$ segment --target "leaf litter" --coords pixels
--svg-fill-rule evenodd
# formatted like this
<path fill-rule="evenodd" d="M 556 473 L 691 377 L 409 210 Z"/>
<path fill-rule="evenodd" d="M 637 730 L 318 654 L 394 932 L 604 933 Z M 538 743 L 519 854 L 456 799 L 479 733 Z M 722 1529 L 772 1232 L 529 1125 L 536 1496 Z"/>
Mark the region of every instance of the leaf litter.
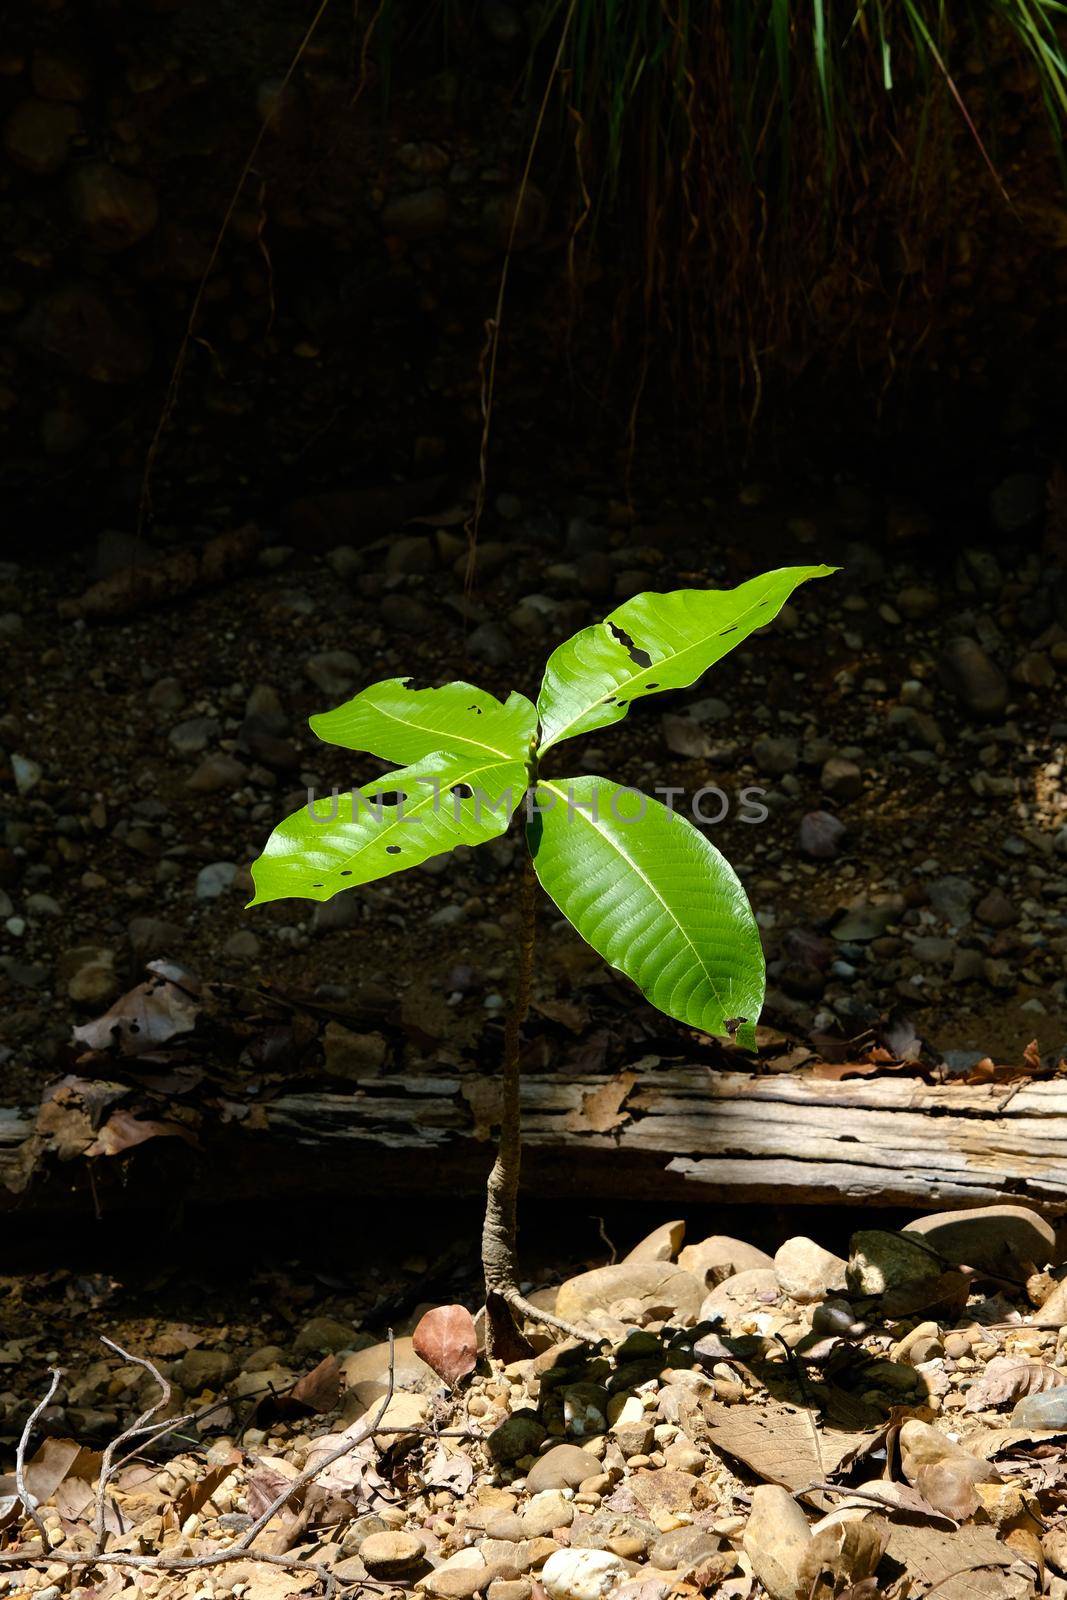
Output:
<path fill-rule="evenodd" d="M 53 1547 L 45 1553 L 12 1471 L 0 1478 L 0 1562 L 30 1595 L 63 1567 L 79 1600 L 124 1595 L 245 1597 L 386 1592 L 432 1600 L 584 1600 L 578 1564 L 591 1552 L 612 1566 L 608 1594 L 628 1600 L 894 1600 L 1015 1600 L 1067 1581 L 1067 1402 L 1060 1427 L 1007 1427 L 1004 1408 L 1031 1395 L 1055 1395 L 1067 1379 L 1067 1335 L 1045 1325 L 1029 1295 L 975 1275 L 967 1305 L 956 1311 L 887 1313 L 884 1295 L 858 1292 L 865 1256 L 841 1265 L 850 1281 L 846 1303 L 824 1252 L 817 1260 L 835 1286 L 794 1299 L 766 1269 L 686 1295 L 684 1273 L 664 1268 L 675 1308 L 639 1299 L 648 1269 L 639 1257 L 588 1273 L 582 1299 L 595 1326 L 588 1346 L 527 1324 L 535 1354 L 504 1367 L 485 1362 L 473 1304 L 420 1305 L 397 1331 L 390 1396 L 389 1345 L 335 1314 L 338 1297 L 276 1277 L 259 1285 L 274 1322 L 242 1332 L 209 1315 L 141 1321 L 140 1350 L 173 1390 L 158 1432 L 117 1453 L 104 1502 L 104 1554 L 93 1564 L 102 1447 L 160 1398 L 149 1372 L 88 1341 L 87 1318 L 118 1332 L 106 1293 L 62 1271 L 7 1291 L 66 1306 L 77 1319 L 56 1399 L 26 1439 L 24 1478 Z M 42 1362 L 56 1331 L 28 1336 L 4 1325 L 10 1405 L 2 1428 L 12 1450 L 41 1391 Z M 651 1234 L 647 1246 L 681 1248 L 681 1228 Z M 250 1528 L 287 1494 L 251 1547 L 240 1548 Z M 172 1563 L 162 1571 L 107 1564 L 137 1557 Z M 1056 1264 L 1026 1280 L 1050 1293 Z M 174 1571 L 172 1564 L 225 1559 L 223 1566 Z M 781 1261 L 796 1261 L 804 1240 L 792 1240 Z M 107 1096 L 83 1114 L 107 1118 Z"/>

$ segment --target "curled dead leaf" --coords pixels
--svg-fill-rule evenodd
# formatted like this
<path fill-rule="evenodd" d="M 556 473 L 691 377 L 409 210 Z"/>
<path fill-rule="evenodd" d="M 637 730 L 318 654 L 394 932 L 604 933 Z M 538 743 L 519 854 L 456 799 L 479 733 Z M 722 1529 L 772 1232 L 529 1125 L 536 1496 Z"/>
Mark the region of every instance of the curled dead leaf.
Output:
<path fill-rule="evenodd" d="M 906 1484 L 880 1479 L 873 1479 L 860 1484 L 838 1503 L 840 1508 L 853 1507 L 882 1508 L 888 1516 L 925 1520 L 935 1524 L 954 1526 L 953 1519 L 929 1503 L 917 1489 Z"/>
<path fill-rule="evenodd" d="M 1067 1373 L 1041 1362 L 1010 1356 L 1001 1356 L 990 1360 L 983 1374 L 968 1390 L 966 1403 L 963 1409 L 968 1412 L 980 1411 L 1015 1401 L 1027 1395 L 1043 1392 L 1067 1384 Z"/>
<path fill-rule="evenodd" d="M 797 1570 L 798 1587 L 807 1600 L 830 1600 L 839 1595 L 843 1587 L 872 1579 L 889 1540 L 889 1527 L 882 1518 L 874 1514 L 863 1515 L 835 1512 L 812 1530 L 810 1543 L 802 1555 Z"/>
<path fill-rule="evenodd" d="M 335 1355 L 329 1353 L 310 1371 L 297 1380 L 286 1399 L 319 1414 L 324 1414 L 333 1410 L 338 1403 L 342 1385 L 342 1369 Z"/>
<path fill-rule="evenodd" d="M 112 1113 L 99 1132 L 96 1139 L 84 1152 L 89 1157 L 116 1156 L 150 1139 L 158 1137 L 178 1137 L 194 1148 L 198 1148 L 198 1141 L 190 1131 L 178 1123 L 136 1118 L 130 1111 L 120 1109 Z"/>
<path fill-rule="evenodd" d="M 74 1043 L 90 1050 L 109 1051 L 129 1056 L 143 1054 L 194 1028 L 201 1008 L 192 977 L 162 963 L 152 965 L 153 976 L 124 995 L 102 1016 L 73 1030 Z"/>

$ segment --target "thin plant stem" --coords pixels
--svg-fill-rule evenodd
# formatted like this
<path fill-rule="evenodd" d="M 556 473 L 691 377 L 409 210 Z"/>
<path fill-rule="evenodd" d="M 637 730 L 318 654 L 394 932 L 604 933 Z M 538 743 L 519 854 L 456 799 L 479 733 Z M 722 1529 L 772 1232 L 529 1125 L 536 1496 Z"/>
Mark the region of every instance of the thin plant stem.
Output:
<path fill-rule="evenodd" d="M 521 1031 L 528 1014 L 532 988 L 536 927 L 536 875 L 531 857 L 525 857 L 519 888 L 519 929 L 515 989 L 505 1026 L 501 1092 L 500 1131 L 495 1160 L 488 1179 L 482 1247 L 486 1292 L 487 1346 L 490 1356 L 503 1356 L 516 1345 L 515 1313 L 576 1338 L 588 1339 L 588 1332 L 533 1305 L 519 1292 L 517 1258 L 517 1210 L 521 1162 Z"/>

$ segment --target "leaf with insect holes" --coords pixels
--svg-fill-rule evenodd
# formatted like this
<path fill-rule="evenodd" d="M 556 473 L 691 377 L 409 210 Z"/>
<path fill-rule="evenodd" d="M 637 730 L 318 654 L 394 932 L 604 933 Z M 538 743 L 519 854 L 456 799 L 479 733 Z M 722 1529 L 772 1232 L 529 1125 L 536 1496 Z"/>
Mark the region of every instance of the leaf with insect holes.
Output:
<path fill-rule="evenodd" d="M 613 724 L 625 716 L 630 702 L 651 692 L 686 688 L 752 633 L 770 622 L 802 582 L 831 574 L 838 569 L 821 565 L 778 569 L 752 579 L 731 590 L 693 589 L 642 593 L 618 606 L 604 621 L 583 630 L 553 651 L 547 664 L 537 706 L 541 725 L 540 752 L 565 739 Z"/>
<path fill-rule="evenodd" d="M 323 741 L 350 749 L 366 751 L 388 761 L 411 763 L 443 750 L 458 754 L 526 761 L 537 726 L 536 708 L 526 697 L 514 691 L 503 705 L 492 694 L 459 680 L 439 688 L 411 689 L 407 678 L 393 678 L 371 685 L 339 708 L 311 717 L 310 728 Z"/>
<path fill-rule="evenodd" d="M 527 773 L 522 762 L 491 756 L 437 752 L 408 767 L 392 771 L 358 789 L 317 804 L 323 815 L 313 815 L 306 805 L 277 826 L 252 869 L 255 892 L 251 906 L 288 897 L 325 901 L 345 889 L 385 877 L 461 845 L 475 846 L 503 833 L 526 791 Z"/>
<path fill-rule="evenodd" d="M 705 1033 L 734 1036 L 747 1048 L 755 1048 L 755 1025 L 763 1005 L 765 969 L 759 930 L 740 881 L 725 859 L 685 817 L 646 797 L 601 778 L 588 776 L 539 782 L 536 793 L 538 809 L 527 830 L 538 879 L 569 922 L 602 957 L 630 977 L 657 1009 Z"/>
<path fill-rule="evenodd" d="M 414 1352 L 452 1388 L 474 1370 L 478 1355 L 476 1326 L 470 1313 L 463 1305 L 452 1304 L 436 1307 L 425 1313 L 415 1328 L 412 1338 Z"/>

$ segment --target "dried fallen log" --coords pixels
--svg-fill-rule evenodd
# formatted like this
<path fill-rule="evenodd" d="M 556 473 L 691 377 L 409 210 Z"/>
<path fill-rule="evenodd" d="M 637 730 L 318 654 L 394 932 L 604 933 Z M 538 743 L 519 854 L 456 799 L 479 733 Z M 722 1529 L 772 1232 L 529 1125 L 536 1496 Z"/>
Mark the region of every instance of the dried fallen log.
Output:
<path fill-rule="evenodd" d="M 897 1072 L 839 1081 L 809 1073 L 756 1074 L 662 1065 L 619 1074 L 528 1075 L 523 1084 L 526 1189 L 541 1196 L 697 1202 L 841 1203 L 931 1209 L 1018 1199 L 1052 1215 L 1067 1211 L 1067 1083 L 1057 1078 L 981 1084 L 933 1083 Z M 251 1103 L 219 1099 L 199 1115 L 195 1149 L 178 1139 L 153 1139 L 113 1160 L 107 1138 L 98 1136 L 92 1148 L 101 1153 L 54 1166 L 66 1191 L 84 1190 L 89 1164 L 99 1187 L 124 1163 L 158 1169 L 171 1187 L 185 1174 L 200 1204 L 228 1202 L 262 1194 L 331 1196 L 477 1194 L 490 1164 L 495 1079 L 476 1073 L 427 1076 L 386 1075 L 362 1081 L 349 1092 L 292 1092 Z M 0 1110 L 0 1182 L 14 1173 L 34 1118 L 31 1114 Z M 109 1184 L 108 1207 L 143 1203 L 144 1191 L 125 1166 L 122 1183 Z M 16 1203 L 32 1212 L 40 1186 L 36 1178 Z M 0 1205 L 16 1202 L 0 1188 Z"/>
<path fill-rule="evenodd" d="M 529 1185 L 542 1193 L 673 1199 L 901 1205 L 923 1208 L 988 1203 L 1012 1195 L 1052 1211 L 1067 1210 L 1067 1085 L 1039 1081 L 1011 1091 L 1000 1085 L 927 1084 L 915 1078 L 885 1077 L 838 1082 L 793 1075 L 762 1077 L 678 1067 L 637 1080 L 620 1107 L 620 1126 L 603 1133 L 584 1125 L 584 1108 L 614 1081 L 608 1077 L 528 1078 L 522 1088 Z M 316 1149 L 320 1158 L 373 1137 L 378 1155 L 364 1180 L 380 1167 L 386 1187 L 423 1189 L 434 1157 L 447 1164 L 452 1180 L 467 1166 L 476 1189 L 483 1165 L 470 1148 L 472 1084 L 463 1080 L 413 1079 L 382 1094 L 367 1088 L 358 1111 L 348 1095 L 290 1095 L 264 1108 L 268 1135 Z"/>

